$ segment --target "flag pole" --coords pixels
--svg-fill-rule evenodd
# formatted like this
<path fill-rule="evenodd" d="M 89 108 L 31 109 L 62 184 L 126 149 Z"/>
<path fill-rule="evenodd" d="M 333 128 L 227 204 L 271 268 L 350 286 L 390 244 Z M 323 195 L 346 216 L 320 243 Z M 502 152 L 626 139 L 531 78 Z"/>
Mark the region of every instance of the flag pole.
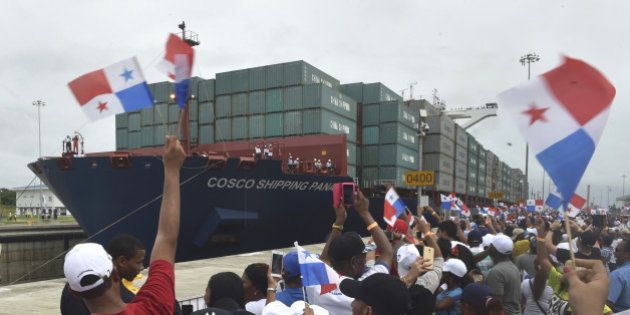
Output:
<path fill-rule="evenodd" d="M 159 106 L 155 106 L 156 110 L 162 121 L 162 125 L 165 132 L 165 135 L 168 135 L 169 133 L 169 131 L 167 125 L 166 119 L 162 113 Z M 168 104 L 167 105 L 168 107 Z"/>
<path fill-rule="evenodd" d="M 568 210 L 567 212 L 566 207 L 563 207 L 564 217 L 565 229 L 567 233 L 569 244 L 569 250 L 572 270 L 576 269 L 575 268 L 575 255 L 572 248 L 572 233 L 571 231 L 569 222 L 570 218 L 568 215 Z"/>

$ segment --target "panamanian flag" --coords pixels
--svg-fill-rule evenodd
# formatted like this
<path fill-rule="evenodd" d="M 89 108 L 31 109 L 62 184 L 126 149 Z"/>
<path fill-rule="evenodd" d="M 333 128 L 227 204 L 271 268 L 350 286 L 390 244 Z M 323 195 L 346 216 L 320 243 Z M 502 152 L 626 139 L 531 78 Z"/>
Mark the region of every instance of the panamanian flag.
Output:
<path fill-rule="evenodd" d="M 324 294 L 335 290 L 338 286 L 341 280 L 341 278 L 337 272 L 319 259 L 316 255 L 311 253 L 299 245 L 298 242 L 293 242 L 297 252 L 303 286 L 321 286 L 320 290 L 320 294 Z"/>
<path fill-rule="evenodd" d="M 607 120 L 611 103 L 615 95 L 615 88 L 598 70 L 580 60 L 565 57 L 562 65 L 542 75 L 506 91 L 499 95 L 500 101 L 511 115 L 532 149 L 537 159 L 553 180 L 566 206 L 578 185 L 594 152 Z"/>
<path fill-rule="evenodd" d="M 174 34 L 169 34 L 165 49 L 165 55 L 162 61 L 157 65 L 158 69 L 168 75 L 170 79 L 174 80 L 175 84 L 175 95 L 178 104 L 182 109 L 185 105 L 190 93 L 190 81 L 194 59 L 194 49 L 178 36 Z"/>
<path fill-rule="evenodd" d="M 388 190 L 386 194 L 384 202 L 384 212 L 383 219 L 388 225 L 393 226 L 399 216 L 405 211 L 406 207 L 403 201 L 399 197 L 393 187 Z"/>
<path fill-rule="evenodd" d="M 72 93 L 89 119 L 93 121 L 113 115 L 125 112 L 134 111 L 147 107 L 153 106 L 153 99 L 136 57 L 132 57 L 109 66 L 83 75 L 68 83 L 68 85 Z"/>

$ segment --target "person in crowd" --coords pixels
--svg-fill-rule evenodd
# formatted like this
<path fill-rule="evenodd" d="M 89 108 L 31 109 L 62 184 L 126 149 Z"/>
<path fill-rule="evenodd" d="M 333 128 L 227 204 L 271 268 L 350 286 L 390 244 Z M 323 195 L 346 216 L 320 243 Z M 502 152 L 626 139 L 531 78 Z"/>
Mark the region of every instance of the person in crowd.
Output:
<path fill-rule="evenodd" d="M 460 314 L 460 309 L 459 300 L 462 293 L 462 287 L 466 284 L 464 279 L 468 271 L 465 264 L 459 259 L 452 258 L 447 260 L 444 264 L 441 283 L 446 285 L 446 289 L 439 292 L 436 298 L 435 310 L 437 315 L 456 315 Z"/>
<path fill-rule="evenodd" d="M 112 258 L 113 263 L 120 276 L 123 285 L 120 288 L 120 295 L 124 303 L 130 303 L 138 289 L 134 287 L 132 282 L 136 277 L 144 268 L 143 262 L 145 257 L 145 247 L 139 240 L 132 236 L 125 234 L 120 234 L 112 239 L 107 246 L 107 252 Z M 72 294 L 67 282 L 63 289 L 61 297 L 60 309 L 62 315 L 69 315 L 90 314 L 90 312 L 81 298 Z"/>
<path fill-rule="evenodd" d="M 409 292 L 403 283 L 396 277 L 383 273 L 374 273 L 361 281 L 352 279 L 345 279 L 341 281 L 340 289 L 343 294 L 354 299 L 352 302 L 352 315 L 406 315 L 409 309 L 410 299 Z"/>
<path fill-rule="evenodd" d="M 493 297 L 492 289 L 487 285 L 475 283 L 472 283 L 463 288 L 460 300 L 460 315 L 503 315 L 503 307 L 501 301 Z"/>
<path fill-rule="evenodd" d="M 287 165 L 290 173 L 294 173 L 294 161 L 291 153 L 289 153 Z"/>
<path fill-rule="evenodd" d="M 328 172 L 328 173 L 332 173 L 334 168 L 333 169 L 333 164 L 331 160 L 332 159 L 328 159 L 326 163 L 326 168 Z"/>
<path fill-rule="evenodd" d="M 244 309 L 245 294 L 242 279 L 236 274 L 232 272 L 222 272 L 212 276 L 209 280 L 205 291 L 204 300 L 207 308 L 193 312 L 191 315 L 204 315 L 208 314 L 223 315 L 237 314 L 242 315 L 253 314 Z"/>
<path fill-rule="evenodd" d="M 329 315 L 328 311 L 318 306 L 314 305 L 310 305 L 302 301 L 298 301 L 293 304 L 290 307 L 279 301 L 273 301 L 265 306 L 262 314 L 265 315 Z"/>
<path fill-rule="evenodd" d="M 548 271 L 542 268 L 535 255 L 534 266 L 534 272 L 529 272 L 530 277 L 526 277 L 521 283 L 522 304 L 524 305 L 523 315 L 546 315 L 549 311 L 549 303 L 553 294 L 553 289 L 547 285 Z M 538 218 L 534 228 L 538 229 L 534 235 L 546 235 L 546 226 L 542 218 Z M 529 239 L 532 245 L 530 252 L 537 253 L 537 241 Z M 521 265 L 530 263 L 526 261 L 521 263 Z M 523 271 L 529 267 L 522 267 Z M 539 239 L 544 241 L 544 237 Z M 520 258 L 526 255 L 521 255 Z"/>
<path fill-rule="evenodd" d="M 520 300 L 521 296 L 520 286 L 521 280 L 521 275 L 518 269 L 511 260 L 513 248 L 513 243 L 512 239 L 504 235 L 496 235 L 493 239 L 490 248 L 490 257 L 492 258 L 494 265 L 487 276 L 486 283 L 492 290 L 495 297 L 502 301 L 504 306 L 506 315 L 512 315 L 521 314 Z"/>
<path fill-rule="evenodd" d="M 476 262 L 469 246 L 463 242 L 467 240 L 459 226 L 455 221 L 446 220 L 439 223 L 438 228 L 438 234 L 440 238 L 438 242 L 441 248 L 443 253 L 449 253 L 445 254 L 445 258 L 453 257 L 462 260 L 466 265 L 469 271 L 476 268 Z M 451 245 L 450 252 L 447 252 L 445 247 L 448 241 Z"/>
<path fill-rule="evenodd" d="M 256 144 L 254 150 L 254 156 L 256 160 L 260 160 L 262 156 L 262 151 L 260 147 L 260 145 Z"/>
<path fill-rule="evenodd" d="M 520 272 L 524 272 L 524 277 L 532 277 L 535 275 L 536 271 L 534 264 L 536 258 L 536 254 L 537 242 L 533 234 L 528 237 L 529 245 L 529 251 L 520 255 L 516 257 L 516 265 Z"/>
<path fill-rule="evenodd" d="M 615 250 L 612 246 L 612 241 L 613 243 L 614 237 L 611 235 L 606 235 L 602 237 L 602 241 L 601 244 L 603 245 L 600 251 L 603 263 L 608 273 L 615 269 L 613 268 L 611 271 L 611 261 L 613 261 L 615 254 Z M 615 262 L 616 264 L 616 260 L 615 258 Z"/>
<path fill-rule="evenodd" d="M 619 264 L 619 267 L 610 273 L 610 283 L 607 301 L 607 305 L 615 312 L 621 312 L 630 309 L 630 241 L 624 239 L 617 247 L 615 251 L 616 260 Z"/>
<path fill-rule="evenodd" d="M 483 245 L 482 235 L 479 230 L 473 230 L 469 232 L 468 237 L 467 237 L 471 252 L 475 257 L 482 253 L 486 250 Z M 492 260 L 489 255 L 485 255 L 485 257 L 475 263 L 478 270 L 482 273 L 483 277 L 486 277 L 489 271 L 493 265 Z"/>
<path fill-rule="evenodd" d="M 286 306 L 290 306 L 297 301 L 303 301 L 304 297 L 302 287 L 301 274 L 297 252 L 295 251 L 291 251 L 284 256 L 282 266 L 282 276 L 285 286 L 284 290 L 276 294 L 276 300 L 283 302 Z"/>
<path fill-rule="evenodd" d="M 512 238 L 514 245 L 513 254 L 513 259 L 515 259 L 523 254 L 527 253 L 530 249 L 531 243 L 526 237 L 525 230 L 521 228 L 514 228 L 512 231 Z"/>
<path fill-rule="evenodd" d="M 570 221 L 572 231 L 572 235 L 578 235 L 575 241 L 575 247 L 577 247 L 577 252 L 575 252 L 575 258 L 584 259 L 601 259 L 601 254 L 598 248 L 593 247 L 598 237 L 597 233 L 590 230 L 583 231 L 572 221 Z M 553 232 L 547 234 L 545 243 L 547 248 L 547 252 L 554 253 L 557 260 L 563 263 L 571 258 L 569 250 L 574 248 L 573 242 L 563 243 L 559 244 L 558 246 L 554 245 L 552 233 L 561 231 L 562 227 L 561 223 L 558 221 L 554 221 L 550 227 Z M 566 245 L 563 249 L 562 245 Z"/>
<path fill-rule="evenodd" d="M 130 303 L 126 304 L 120 296 L 120 275 L 114 266 L 110 256 L 101 245 L 94 243 L 84 243 L 76 245 L 66 254 L 64 262 L 64 274 L 72 293 L 82 298 L 90 312 L 102 314 L 172 314 L 174 310 L 173 304 L 174 298 L 174 262 L 180 223 L 180 188 L 179 184 L 180 170 L 186 156 L 182 147 L 176 137 L 167 136 L 163 155 L 164 173 L 164 189 L 155 242 L 151 253 L 148 279 Z"/>
<path fill-rule="evenodd" d="M 244 293 L 245 309 L 250 312 L 257 315 L 261 315 L 264 308 L 267 303 L 268 283 L 268 273 L 269 265 L 262 263 L 255 263 L 249 265 L 246 267 L 242 276 L 242 280 Z M 270 288 L 275 291 L 275 286 Z"/>

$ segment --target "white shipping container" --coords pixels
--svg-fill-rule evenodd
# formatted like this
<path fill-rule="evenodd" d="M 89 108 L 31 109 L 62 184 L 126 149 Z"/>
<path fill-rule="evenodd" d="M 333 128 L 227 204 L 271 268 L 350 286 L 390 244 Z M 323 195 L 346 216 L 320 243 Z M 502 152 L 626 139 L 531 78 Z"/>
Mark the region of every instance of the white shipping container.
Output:
<path fill-rule="evenodd" d="M 437 134 L 433 135 L 428 135 L 424 137 L 423 148 L 423 153 L 437 153 L 444 154 L 451 157 L 454 157 L 454 144 L 453 140 L 443 135 Z"/>

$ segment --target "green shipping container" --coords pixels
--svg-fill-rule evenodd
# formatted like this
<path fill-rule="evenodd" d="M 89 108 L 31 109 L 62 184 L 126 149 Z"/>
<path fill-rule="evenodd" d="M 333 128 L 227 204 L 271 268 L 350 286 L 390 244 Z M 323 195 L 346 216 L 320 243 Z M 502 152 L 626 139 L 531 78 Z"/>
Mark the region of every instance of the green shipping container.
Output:
<path fill-rule="evenodd" d="M 172 101 L 170 96 L 173 91 L 173 84 L 169 82 L 158 82 L 160 83 L 156 83 L 152 84 L 154 92 L 153 95 L 155 102 L 161 103 L 162 102 L 167 102 L 167 103 Z"/>
<path fill-rule="evenodd" d="M 265 115 L 265 137 L 278 137 L 283 135 L 283 113 L 270 113 Z"/>
<path fill-rule="evenodd" d="M 358 103 L 362 103 L 363 101 L 363 88 L 364 84 L 361 82 L 358 83 L 344 84 L 340 86 L 340 91 L 354 100 Z"/>
<path fill-rule="evenodd" d="M 214 100 L 215 90 L 215 81 L 214 79 L 210 79 L 208 80 L 200 80 L 199 84 L 198 85 L 198 92 L 197 98 L 199 102 L 205 102 L 212 101 Z"/>
<path fill-rule="evenodd" d="M 199 128 L 199 144 L 209 144 L 214 143 L 214 126 L 212 125 L 200 125 Z"/>
<path fill-rule="evenodd" d="M 363 104 L 371 104 L 390 101 L 403 101 L 403 98 L 381 83 L 377 82 L 375 83 L 365 84 L 363 87 Z"/>
<path fill-rule="evenodd" d="M 198 123 L 196 122 L 190 122 L 189 125 L 190 139 L 191 143 L 198 143 Z"/>
<path fill-rule="evenodd" d="M 278 112 L 283 111 L 283 103 L 282 89 L 272 89 L 266 91 L 265 108 L 265 112 L 268 113 Z"/>
<path fill-rule="evenodd" d="M 284 112 L 284 121 L 283 119 L 284 125 L 284 136 L 301 135 L 303 131 L 302 116 L 302 111 L 291 111 L 289 112 Z"/>
<path fill-rule="evenodd" d="M 197 121 L 198 119 L 198 101 L 196 100 L 190 100 L 188 104 L 188 111 L 189 121 Z"/>
<path fill-rule="evenodd" d="M 214 122 L 214 106 L 213 102 L 209 101 L 210 102 L 203 102 L 199 104 L 199 120 L 198 120 L 200 124 L 209 124 Z"/>
<path fill-rule="evenodd" d="M 139 112 L 133 112 L 128 115 L 128 130 L 131 132 L 136 131 L 140 131 L 141 127 L 141 116 Z"/>
<path fill-rule="evenodd" d="M 409 168 L 417 170 L 419 169 L 418 164 L 418 154 L 417 150 L 412 150 L 406 147 L 398 145 L 389 144 L 387 145 L 381 145 L 379 148 L 379 166 L 397 166 Z"/>
<path fill-rule="evenodd" d="M 128 138 L 127 129 L 117 129 L 116 132 L 116 149 L 118 150 L 127 149 L 128 147 Z"/>
<path fill-rule="evenodd" d="M 217 96 L 216 99 L 215 107 L 215 112 L 216 118 L 222 118 L 231 116 L 231 96 L 229 95 L 224 95 L 220 96 Z"/>
<path fill-rule="evenodd" d="M 231 77 L 231 89 L 230 93 L 234 93 L 245 92 L 249 91 L 249 69 L 244 69 L 242 70 L 237 70 L 232 72 Z"/>
<path fill-rule="evenodd" d="M 346 145 L 347 160 L 347 164 L 355 164 L 358 162 L 357 159 L 357 148 L 356 144 L 349 142 L 347 142 Z"/>
<path fill-rule="evenodd" d="M 284 72 L 284 86 L 300 85 L 316 83 L 320 83 L 335 90 L 339 90 L 339 80 L 338 80 L 304 61 L 300 60 L 300 61 L 289 62 L 283 64 Z"/>
<path fill-rule="evenodd" d="M 419 115 L 419 110 L 417 107 L 415 110 L 411 107 L 406 105 L 401 101 L 391 101 L 389 102 L 384 102 L 380 103 L 380 123 L 389 122 L 398 122 L 407 126 L 408 127 L 417 129 L 418 125 Z"/>
<path fill-rule="evenodd" d="M 263 90 L 266 88 L 265 75 L 265 68 L 263 65 L 262 67 L 250 68 L 249 71 L 249 86 L 250 90 Z"/>
<path fill-rule="evenodd" d="M 364 167 L 367 166 L 378 166 L 379 162 L 379 146 L 374 145 L 372 146 L 366 146 L 364 145 L 361 149 L 362 163 Z"/>
<path fill-rule="evenodd" d="M 128 114 L 126 113 L 122 113 L 120 114 L 116 114 L 115 119 L 116 129 L 119 129 L 128 128 Z"/>
<path fill-rule="evenodd" d="M 249 105 L 248 108 L 248 112 L 250 115 L 253 114 L 261 114 L 265 112 L 265 91 L 253 91 L 255 92 L 250 92 L 248 96 L 248 101 Z"/>
<path fill-rule="evenodd" d="M 181 113 L 180 110 L 179 106 L 176 104 L 169 104 L 168 109 L 169 109 L 168 118 L 168 122 L 171 123 L 175 123 L 179 122 Z"/>
<path fill-rule="evenodd" d="M 154 106 L 154 118 L 155 124 L 164 124 L 168 122 L 168 104 L 166 103 L 156 103 Z"/>
<path fill-rule="evenodd" d="M 348 141 L 356 142 L 356 123 L 335 113 L 322 109 L 317 109 L 315 110 L 307 110 L 303 111 L 303 128 L 304 134 L 346 134 Z"/>
<path fill-rule="evenodd" d="M 363 126 L 367 126 L 378 125 L 380 122 L 380 104 L 373 104 L 371 105 L 363 105 L 361 106 L 362 114 Z"/>
<path fill-rule="evenodd" d="M 253 116 L 249 116 L 249 127 L 248 129 L 249 133 L 248 137 L 254 139 L 259 138 L 263 138 L 265 135 L 265 119 L 264 115 L 251 115 Z"/>
<path fill-rule="evenodd" d="M 284 83 L 284 71 L 283 64 L 277 64 L 273 65 L 265 66 L 266 85 L 267 89 L 273 88 L 282 87 Z"/>
<path fill-rule="evenodd" d="M 130 131 L 128 134 L 128 148 L 131 149 L 140 148 L 141 146 L 141 132 L 139 131 Z"/>
<path fill-rule="evenodd" d="M 356 102 L 349 97 L 337 91 L 322 84 L 312 84 L 303 86 L 303 108 L 322 108 L 338 114 L 355 121 L 357 116 Z"/>
<path fill-rule="evenodd" d="M 356 166 L 354 165 L 347 165 L 347 174 L 349 177 L 356 178 Z"/>
<path fill-rule="evenodd" d="M 242 116 L 240 117 L 236 117 L 232 118 L 231 123 L 232 130 L 231 134 L 232 136 L 232 140 L 236 140 L 245 139 L 248 137 L 248 129 L 247 131 L 248 123 L 247 118 L 246 116 Z"/>
<path fill-rule="evenodd" d="M 387 123 L 381 124 L 380 129 L 380 135 L 379 139 L 381 144 L 398 144 L 406 146 L 412 149 L 418 150 L 417 133 L 416 131 L 397 122 Z"/>
<path fill-rule="evenodd" d="M 166 131 L 166 127 L 163 125 L 157 125 L 153 127 L 154 131 L 154 143 L 157 147 L 158 146 L 164 145 L 165 141 Z"/>
<path fill-rule="evenodd" d="M 231 87 L 232 81 L 232 72 L 224 72 L 222 73 L 217 73 L 216 75 L 215 86 L 215 91 L 216 95 L 221 95 L 228 94 L 232 93 L 232 89 Z"/>
<path fill-rule="evenodd" d="M 362 170 L 362 176 L 361 180 L 363 184 L 363 187 L 371 187 L 377 184 L 379 179 L 379 172 L 378 167 L 363 167 Z"/>
<path fill-rule="evenodd" d="M 232 140 L 232 136 L 231 133 L 232 129 L 231 124 L 231 119 L 227 118 L 223 118 L 225 119 L 217 119 L 215 123 L 215 138 L 217 142 L 220 141 L 228 141 Z"/>
<path fill-rule="evenodd" d="M 154 128 L 151 126 L 143 128 L 142 127 L 141 134 L 141 146 L 144 147 L 150 147 L 155 146 L 154 138 L 155 140 L 154 132 Z"/>
<path fill-rule="evenodd" d="M 377 126 L 370 126 L 368 127 L 363 127 L 362 135 L 363 137 L 363 145 L 378 145 L 379 143 L 379 127 Z"/>
<path fill-rule="evenodd" d="M 248 111 L 247 107 L 248 105 L 247 97 L 247 93 L 239 93 L 237 94 L 233 94 L 231 97 L 232 116 L 239 116 L 246 115 Z"/>
<path fill-rule="evenodd" d="M 298 110 L 302 109 L 302 86 L 294 86 L 290 87 L 283 88 L 283 100 L 284 110 Z"/>
<path fill-rule="evenodd" d="M 393 182 L 395 186 L 399 186 L 403 187 L 406 186 L 405 181 L 405 173 L 409 171 L 415 171 L 412 169 L 401 167 L 396 167 L 386 166 L 384 167 L 380 167 L 379 172 L 379 179 L 382 181 Z"/>

